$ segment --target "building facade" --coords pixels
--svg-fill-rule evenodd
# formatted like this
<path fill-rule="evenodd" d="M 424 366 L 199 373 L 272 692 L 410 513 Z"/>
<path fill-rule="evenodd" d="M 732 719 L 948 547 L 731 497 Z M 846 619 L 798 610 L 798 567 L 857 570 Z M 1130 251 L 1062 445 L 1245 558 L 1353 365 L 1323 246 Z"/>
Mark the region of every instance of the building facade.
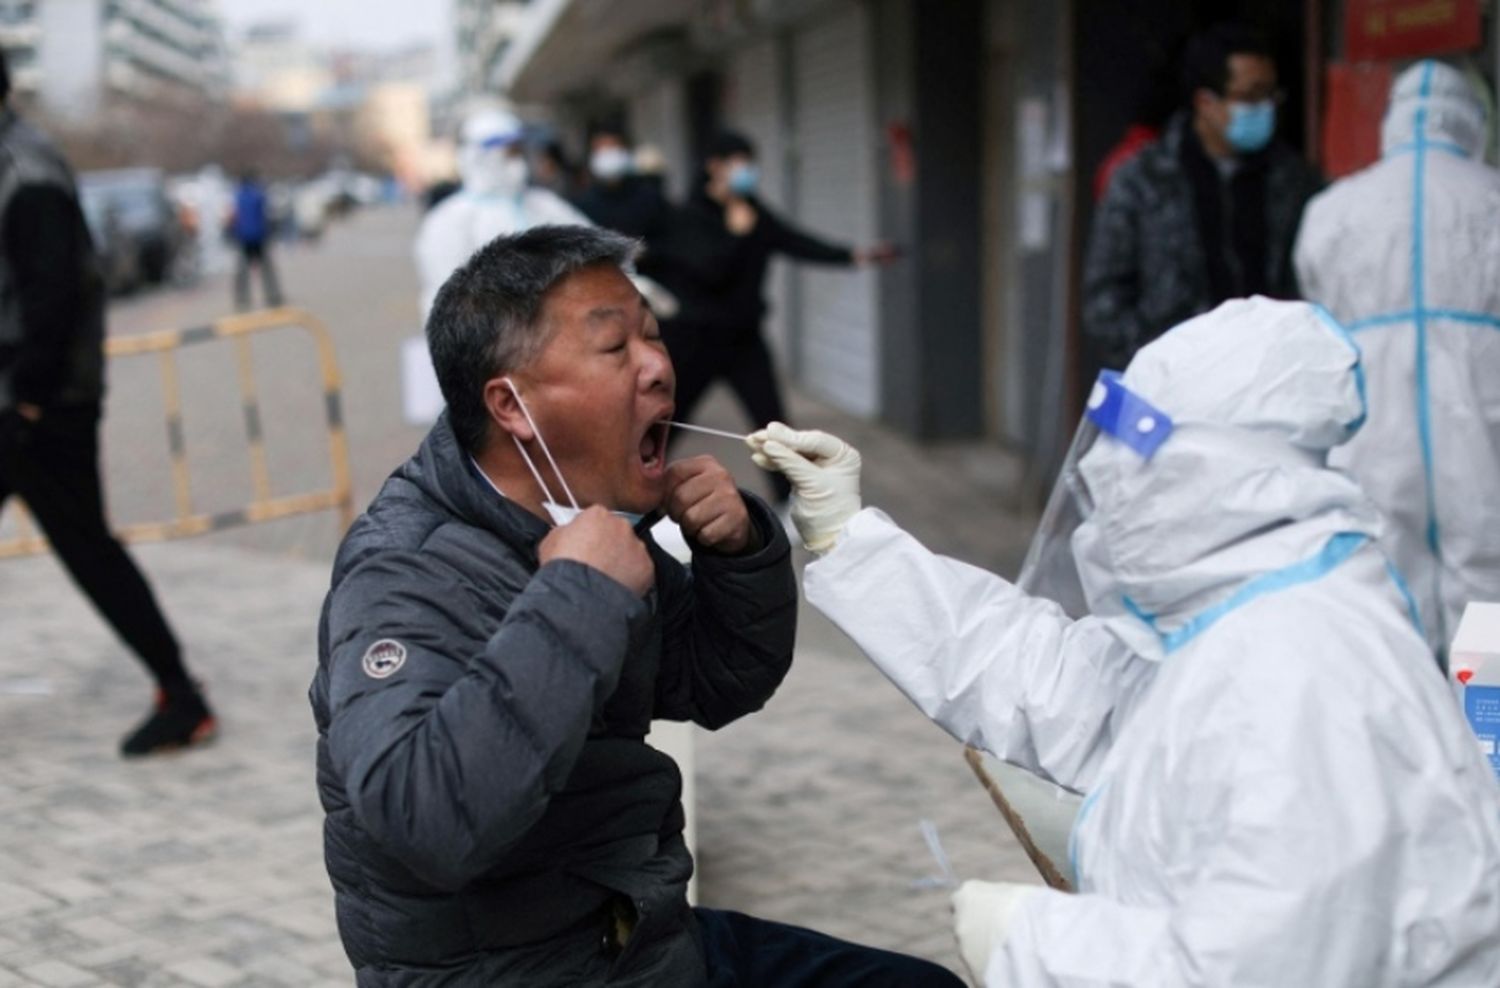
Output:
<path fill-rule="evenodd" d="M 12 68 L 15 90 L 21 98 L 61 118 L 84 121 L 95 117 L 117 99 L 156 103 L 178 99 L 225 99 L 229 85 L 229 64 L 222 25 L 211 0 L 0 0 L 0 43 Z"/>
<path fill-rule="evenodd" d="M 1269 31 L 1288 93 L 1281 134 L 1314 159 L 1325 129 L 1325 76 L 1366 0 L 1142 0 L 1133 4 L 1093 5 L 1070 0 L 980 0 L 951 4 L 914 0 L 656 0 L 646 5 L 594 0 L 530 0 L 526 21 L 499 60 L 494 81 L 516 104 L 543 106 L 578 148 L 590 119 L 623 114 L 638 141 L 658 145 L 670 164 L 669 190 L 681 197 L 695 179 L 702 147 L 720 126 L 741 130 L 758 143 L 765 201 L 807 228 L 851 243 L 894 242 L 904 257 L 888 268 L 855 272 L 788 265 L 775 270 L 770 331 L 784 370 L 808 395 L 923 439 L 985 437 L 1023 454 L 1030 468 L 1029 493 L 1043 492 L 1073 430 L 1090 370 L 1077 333 L 1080 269 L 1091 217 L 1093 171 L 1130 122 L 1153 62 L 1172 58 L 1173 42 L 1219 19 L 1249 20 Z M 1497 17 L 1485 12 L 1481 44 L 1459 53 L 1495 79 Z M 1421 5 L 1417 0 L 1378 0 L 1388 7 Z"/>
<path fill-rule="evenodd" d="M 527 18 L 527 3 L 523 0 L 452 0 L 454 35 L 459 64 L 459 89 L 469 95 L 479 95 L 492 90 L 495 69 L 510 43 Z"/>

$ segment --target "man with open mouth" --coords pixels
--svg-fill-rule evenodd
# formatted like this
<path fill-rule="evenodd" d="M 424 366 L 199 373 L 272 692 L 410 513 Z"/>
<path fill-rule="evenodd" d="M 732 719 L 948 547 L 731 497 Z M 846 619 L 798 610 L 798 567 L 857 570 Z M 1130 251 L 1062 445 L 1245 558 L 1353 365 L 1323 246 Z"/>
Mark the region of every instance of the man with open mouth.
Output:
<path fill-rule="evenodd" d="M 681 775 L 673 760 L 644 741 L 652 718 L 690 720 L 713 730 L 763 706 L 787 673 L 794 645 L 797 595 L 787 538 L 766 504 L 736 488 L 726 468 L 708 456 L 668 464 L 664 453 L 676 382 L 654 318 L 627 274 L 637 242 L 584 227 L 542 227 L 490 242 L 454 274 L 438 294 L 426 333 L 447 409 L 414 457 L 396 471 L 341 545 L 321 622 L 318 669 L 310 695 L 319 730 L 318 784 L 325 811 L 325 849 L 343 942 L 360 986 L 501 985 L 549 986 L 958 985 L 954 975 L 925 962 L 733 913 L 689 908 L 685 889 L 694 865 L 682 837 Z M 688 569 L 654 545 L 648 528 L 663 512 L 680 526 L 694 556 Z"/>

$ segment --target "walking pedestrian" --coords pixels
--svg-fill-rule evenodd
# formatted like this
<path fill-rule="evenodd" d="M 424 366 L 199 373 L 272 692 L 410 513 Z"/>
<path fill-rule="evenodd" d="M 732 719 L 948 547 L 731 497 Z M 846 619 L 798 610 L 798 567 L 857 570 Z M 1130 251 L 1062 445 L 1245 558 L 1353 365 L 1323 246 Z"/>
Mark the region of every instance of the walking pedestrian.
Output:
<path fill-rule="evenodd" d="M 278 307 L 283 300 L 270 250 L 273 228 L 266 190 L 253 170 L 247 170 L 242 176 L 236 191 L 234 209 L 230 222 L 231 236 L 240 251 L 235 279 L 235 302 L 238 312 L 251 309 L 251 265 L 260 271 L 264 299 L 267 307 Z"/>
<path fill-rule="evenodd" d="M 180 648 L 145 579 L 106 524 L 99 470 L 98 432 L 104 389 L 103 351 L 105 291 L 99 264 L 80 206 L 72 170 L 52 143 L 10 109 L 8 68 L 0 52 L 0 284 L 5 285 L 0 313 L 0 504 L 12 493 L 24 500 L 73 580 L 125 643 L 135 651 L 155 681 L 158 693 L 154 712 L 122 741 L 122 755 L 137 756 L 203 742 L 215 733 L 215 719 L 183 664 Z"/>

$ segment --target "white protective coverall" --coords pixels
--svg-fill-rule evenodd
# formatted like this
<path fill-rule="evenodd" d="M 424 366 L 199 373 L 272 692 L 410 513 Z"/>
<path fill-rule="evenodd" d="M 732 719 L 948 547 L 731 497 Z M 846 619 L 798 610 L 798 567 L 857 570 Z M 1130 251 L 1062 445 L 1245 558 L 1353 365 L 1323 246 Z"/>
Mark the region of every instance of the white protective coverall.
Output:
<path fill-rule="evenodd" d="M 1445 648 L 1467 601 L 1500 599 L 1500 527 L 1493 508 L 1500 493 L 1500 173 L 1482 163 L 1487 114 L 1463 74 L 1447 65 L 1429 60 L 1417 63 L 1398 76 L 1382 127 L 1383 160 L 1333 185 L 1308 205 L 1293 256 L 1304 297 L 1324 305 L 1353 332 L 1365 358 L 1371 419 L 1357 437 L 1332 453 L 1331 463 L 1352 473 L 1391 521 L 1388 547 L 1419 603 L 1429 644 Z"/>
<path fill-rule="evenodd" d="M 421 281 L 423 319 L 425 323 L 442 283 L 480 247 L 496 237 L 544 225 L 593 225 L 589 220 L 559 196 L 546 189 L 528 185 L 524 159 L 510 152 L 522 139 L 522 122 L 509 112 L 485 109 L 472 115 L 465 121 L 459 153 L 459 166 L 462 188 L 436 205 L 423 220 L 415 243 L 415 256 Z"/>
<path fill-rule="evenodd" d="M 1175 430 L 1149 461 L 1106 435 L 1079 462 L 1095 505 L 1072 539 L 1091 614 L 1078 621 L 991 573 L 933 554 L 873 508 L 852 515 L 830 551 L 805 569 L 806 598 L 844 630 L 918 707 L 957 738 L 1086 794 L 1071 843 L 1077 895 L 1039 888 L 1020 899 L 984 972 L 990 988 L 1157 986 L 1373 988 L 1500 985 L 1500 791 L 1414 623 L 1411 602 L 1375 541 L 1382 519 L 1352 479 L 1323 465 L 1327 450 L 1346 439 L 1364 415 L 1356 351 L 1338 325 L 1310 304 L 1236 300 L 1183 325 L 1139 351 L 1122 384 L 1172 417 Z"/>

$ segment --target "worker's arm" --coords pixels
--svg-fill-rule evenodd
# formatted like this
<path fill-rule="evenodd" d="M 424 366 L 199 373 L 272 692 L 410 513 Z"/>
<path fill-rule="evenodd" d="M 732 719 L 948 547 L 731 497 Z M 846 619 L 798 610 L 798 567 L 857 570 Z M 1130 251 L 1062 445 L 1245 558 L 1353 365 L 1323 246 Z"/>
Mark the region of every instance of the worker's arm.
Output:
<path fill-rule="evenodd" d="M 845 524 L 836 546 L 804 571 L 806 599 L 850 635 L 870 659 L 927 715 L 956 738 L 1078 791 L 1089 790 L 1128 710 L 1155 673 L 1155 665 L 1135 656 L 1094 619 L 1072 621 L 1052 602 L 1030 597 L 988 571 L 932 553 L 876 509 L 863 509 Z"/>

